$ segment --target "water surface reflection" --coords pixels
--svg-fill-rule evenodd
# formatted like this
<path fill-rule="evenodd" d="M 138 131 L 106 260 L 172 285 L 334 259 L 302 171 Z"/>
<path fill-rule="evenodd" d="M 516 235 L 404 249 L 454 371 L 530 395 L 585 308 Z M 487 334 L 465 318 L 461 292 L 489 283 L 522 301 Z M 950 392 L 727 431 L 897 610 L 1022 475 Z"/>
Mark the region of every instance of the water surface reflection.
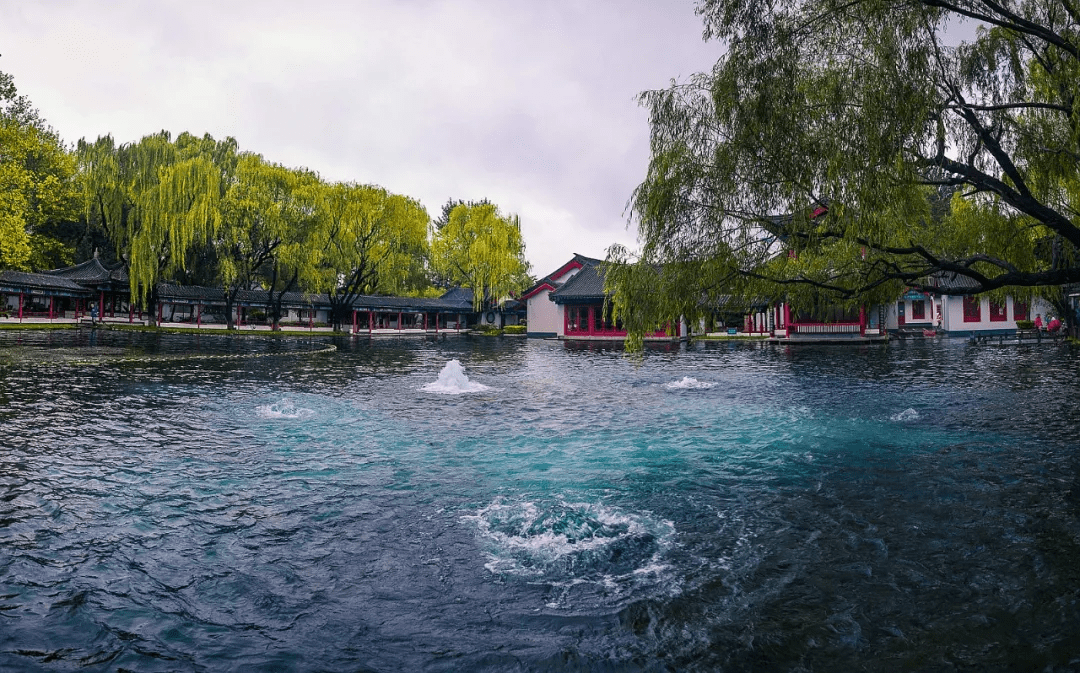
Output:
<path fill-rule="evenodd" d="M 461 338 L 432 340 L 262 339 L 80 331 L 0 333 L 0 668 L 7 670 L 567 670 L 1071 670 L 1080 666 L 1080 480 L 1077 456 L 1080 417 L 1074 395 L 1078 355 L 1064 348 L 910 342 L 858 349 L 710 344 L 649 352 L 638 362 L 610 349 L 569 348 L 544 340 Z M 479 389 L 452 395 L 424 392 L 455 359 Z M 305 354 L 332 342 L 336 353 Z M 191 354 L 246 356 L 195 360 Z"/>

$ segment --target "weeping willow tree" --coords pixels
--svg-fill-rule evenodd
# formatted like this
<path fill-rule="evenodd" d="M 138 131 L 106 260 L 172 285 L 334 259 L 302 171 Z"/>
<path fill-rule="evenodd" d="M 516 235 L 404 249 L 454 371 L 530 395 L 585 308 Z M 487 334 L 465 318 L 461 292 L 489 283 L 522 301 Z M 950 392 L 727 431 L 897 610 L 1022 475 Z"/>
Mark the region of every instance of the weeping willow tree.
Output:
<path fill-rule="evenodd" d="M 318 255 L 313 281 L 316 288 L 329 294 L 333 325 L 338 331 L 351 318 L 352 304 L 359 295 L 402 293 L 426 283 L 422 271 L 429 247 L 427 233 L 430 219 L 425 209 L 412 198 L 390 193 L 381 187 L 348 183 L 335 183 L 323 185 L 316 202 L 318 224 L 313 239 L 314 253 Z"/>
<path fill-rule="evenodd" d="M 169 132 L 163 132 L 142 138 L 139 142 L 116 145 L 111 136 L 100 137 L 94 142 L 80 141 L 77 147 L 87 217 L 97 219 L 115 245 L 117 254 L 127 265 L 132 299 L 146 306 L 159 279 L 175 277 L 186 269 L 189 252 L 195 247 L 210 244 L 220 227 L 222 198 L 235 170 L 237 159 L 236 142 L 231 137 L 219 142 L 210 136 L 198 137 L 185 133 L 172 140 Z"/>
<path fill-rule="evenodd" d="M 221 221 L 213 245 L 218 281 L 225 291 L 227 328 L 233 329 L 235 300 L 240 291 L 266 285 L 269 291 L 268 310 L 274 330 L 278 328 L 281 315 L 281 298 L 284 293 L 296 288 L 301 279 L 310 279 L 314 271 L 312 238 L 316 223 L 315 203 L 321 184 L 316 174 L 303 169 L 293 169 L 265 161 L 259 154 L 242 154 L 237 161 L 235 172 L 221 202 Z"/>
<path fill-rule="evenodd" d="M 503 216 L 492 203 L 460 204 L 452 208 L 446 222 L 435 232 L 432 244 L 432 265 L 434 273 L 451 284 L 472 289 L 475 309 L 480 310 L 528 287 L 531 283 L 529 276 L 529 265 L 525 258 L 519 218 L 515 215 Z"/>
<path fill-rule="evenodd" d="M 642 247 L 637 255 L 617 246 L 610 251 L 609 287 L 629 329 L 639 332 L 682 313 L 692 318 L 727 301 L 784 297 L 795 305 L 811 305 L 825 296 L 842 305 L 895 299 L 906 287 L 960 294 L 1061 295 L 1060 285 L 1080 281 L 1080 12 L 1073 0 L 915 0 L 829 0 L 823 1 L 702 0 L 698 6 L 707 38 L 719 40 L 727 50 L 710 72 L 641 96 L 651 115 L 651 157 L 646 177 L 631 199 L 632 218 L 638 222 Z M 967 277 L 969 287 L 941 290 L 933 284 L 942 274 Z"/>

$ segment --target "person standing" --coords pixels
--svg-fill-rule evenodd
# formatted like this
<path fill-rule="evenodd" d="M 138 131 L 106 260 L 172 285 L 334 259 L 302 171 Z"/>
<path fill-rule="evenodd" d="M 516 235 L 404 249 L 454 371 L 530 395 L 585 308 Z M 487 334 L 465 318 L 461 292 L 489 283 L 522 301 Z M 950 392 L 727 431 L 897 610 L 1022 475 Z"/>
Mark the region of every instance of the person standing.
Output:
<path fill-rule="evenodd" d="M 98 317 L 98 308 L 95 303 L 91 308 L 91 314 L 92 324 L 96 325 Z"/>
<path fill-rule="evenodd" d="M 1035 329 L 1041 331 L 1043 326 L 1043 322 L 1041 314 L 1037 314 L 1034 321 L 1034 325 Z"/>

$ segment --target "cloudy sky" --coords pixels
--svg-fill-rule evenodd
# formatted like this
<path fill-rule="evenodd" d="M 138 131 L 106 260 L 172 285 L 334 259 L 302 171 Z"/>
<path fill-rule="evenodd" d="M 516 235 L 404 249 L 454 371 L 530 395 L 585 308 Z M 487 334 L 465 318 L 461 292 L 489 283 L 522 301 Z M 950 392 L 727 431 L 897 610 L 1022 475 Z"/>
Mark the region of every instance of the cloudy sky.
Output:
<path fill-rule="evenodd" d="M 0 5 L 0 66 L 68 143 L 109 133 L 122 143 L 162 129 L 236 137 L 242 149 L 258 152 L 271 161 L 314 169 L 327 179 L 378 184 L 421 201 L 434 217 L 448 198 L 488 199 L 521 217 L 528 255 L 537 276 L 552 272 L 574 253 L 600 257 L 614 241 L 636 247 L 636 231 L 627 228 L 626 200 L 644 175 L 648 157 L 648 115 L 635 101 L 638 93 L 710 68 L 720 54 L 717 43 L 704 43 L 692 0 L 384 0 L 304 2 L 176 1 L 81 2 L 4 0 Z"/>

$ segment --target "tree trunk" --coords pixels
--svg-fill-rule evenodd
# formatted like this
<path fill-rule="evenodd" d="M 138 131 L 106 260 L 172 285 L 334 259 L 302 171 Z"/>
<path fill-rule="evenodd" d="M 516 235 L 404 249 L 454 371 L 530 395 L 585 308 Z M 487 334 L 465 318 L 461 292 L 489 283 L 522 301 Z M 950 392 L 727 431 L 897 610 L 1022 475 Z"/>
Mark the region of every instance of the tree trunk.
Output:
<path fill-rule="evenodd" d="M 281 307 L 284 293 L 292 290 L 295 285 L 298 278 L 298 271 L 294 271 L 292 277 L 284 287 L 275 294 L 274 288 L 277 284 L 278 274 L 278 267 L 276 263 L 275 264 L 270 286 L 268 293 L 267 316 L 271 323 L 271 329 L 274 331 L 280 331 Z"/>
<path fill-rule="evenodd" d="M 225 291 L 225 313 L 227 330 L 235 330 L 235 324 L 233 316 L 233 312 L 237 291 L 226 288 Z"/>
<path fill-rule="evenodd" d="M 331 307 L 331 320 L 334 332 L 341 332 L 343 324 L 348 321 L 349 316 L 346 315 L 350 304 L 346 303 L 345 298 L 335 294 L 329 296 Z"/>

